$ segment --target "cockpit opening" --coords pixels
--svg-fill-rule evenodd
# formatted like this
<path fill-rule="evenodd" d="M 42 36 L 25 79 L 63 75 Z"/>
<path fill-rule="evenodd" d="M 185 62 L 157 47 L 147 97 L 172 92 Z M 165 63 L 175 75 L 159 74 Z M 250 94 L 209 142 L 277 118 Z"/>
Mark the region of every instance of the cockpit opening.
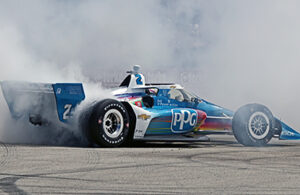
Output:
<path fill-rule="evenodd" d="M 200 98 L 195 95 L 194 95 L 183 89 L 180 89 L 172 88 L 168 93 L 170 99 L 172 99 L 176 100 L 180 102 L 185 102 L 183 101 L 190 102 L 200 102 Z"/>

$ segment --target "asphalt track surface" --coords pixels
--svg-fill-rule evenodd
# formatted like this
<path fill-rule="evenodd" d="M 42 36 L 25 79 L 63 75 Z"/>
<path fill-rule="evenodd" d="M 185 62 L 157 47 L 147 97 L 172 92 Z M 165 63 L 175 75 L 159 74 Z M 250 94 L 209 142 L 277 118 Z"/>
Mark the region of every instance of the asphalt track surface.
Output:
<path fill-rule="evenodd" d="M 212 142 L 192 143 L 154 143 L 141 144 L 128 148 L 97 148 L 63 147 L 9 144 L 0 143 L 0 193 L 17 194 L 300 194 L 300 141 L 272 141 L 268 147 L 261 148 L 243 147 L 235 142 L 231 136 L 211 136 Z"/>

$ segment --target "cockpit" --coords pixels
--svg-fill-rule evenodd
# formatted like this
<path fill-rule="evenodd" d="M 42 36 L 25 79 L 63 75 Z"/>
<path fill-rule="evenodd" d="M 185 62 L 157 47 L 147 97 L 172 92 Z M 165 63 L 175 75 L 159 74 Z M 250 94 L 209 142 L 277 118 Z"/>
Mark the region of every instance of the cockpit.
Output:
<path fill-rule="evenodd" d="M 168 93 L 169 99 L 173 99 L 176 100 L 180 102 L 195 102 L 196 100 L 199 101 L 200 99 L 200 98 L 183 89 L 179 89 L 174 88 L 170 89 Z"/>
<path fill-rule="evenodd" d="M 154 106 L 161 106 L 159 107 L 168 106 L 174 107 L 181 106 L 194 106 L 201 102 L 201 99 L 197 96 L 183 89 L 180 85 L 172 83 L 145 83 L 145 79 L 143 75 L 139 72 L 140 66 L 135 65 L 133 71 L 127 71 L 131 74 L 122 82 L 119 89 L 116 90 L 112 93 L 119 98 L 125 98 L 134 99 L 141 98 L 143 103 L 146 107 L 151 108 Z"/>

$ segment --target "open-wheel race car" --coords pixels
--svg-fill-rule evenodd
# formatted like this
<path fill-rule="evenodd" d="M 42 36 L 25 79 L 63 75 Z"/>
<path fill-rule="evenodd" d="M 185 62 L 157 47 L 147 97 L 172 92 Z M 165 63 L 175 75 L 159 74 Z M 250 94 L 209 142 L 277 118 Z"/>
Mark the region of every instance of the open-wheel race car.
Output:
<path fill-rule="evenodd" d="M 209 102 L 187 91 L 178 84 L 154 83 L 145 84 L 145 78 L 140 72 L 140 68 L 137 64 L 117 89 L 111 91 L 114 98 L 104 99 L 92 103 L 82 112 L 78 118 L 81 130 L 91 144 L 112 147 L 120 146 L 135 140 L 144 141 L 170 141 L 174 142 L 207 141 L 207 135 L 218 133 L 233 135 L 239 143 L 248 146 L 264 146 L 274 137 L 285 140 L 293 140 L 300 139 L 300 134 L 296 131 L 272 115 L 271 111 L 265 105 L 255 104 L 247 104 L 234 112 Z M 85 100 L 83 85 L 79 83 L 60 83 L 52 84 L 5 81 L 1 83 L 3 93 L 12 116 L 16 119 L 26 118 L 29 123 L 41 126 L 56 121 L 66 126 L 72 126 L 72 117 L 77 106 Z"/>

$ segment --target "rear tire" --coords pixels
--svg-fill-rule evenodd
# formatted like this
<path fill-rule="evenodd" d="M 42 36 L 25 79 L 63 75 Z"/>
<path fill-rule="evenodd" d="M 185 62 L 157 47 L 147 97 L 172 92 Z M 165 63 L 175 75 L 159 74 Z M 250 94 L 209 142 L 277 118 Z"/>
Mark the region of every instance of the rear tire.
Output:
<path fill-rule="evenodd" d="M 234 114 L 232 123 L 232 127 L 233 133 L 238 142 L 246 146 L 264 146 L 270 141 L 274 134 L 276 122 L 270 110 L 266 107 L 262 105 L 258 104 L 249 104 L 242 107 Z"/>
<path fill-rule="evenodd" d="M 118 101 L 112 99 L 108 99 L 102 101 L 95 105 L 89 121 L 90 131 L 93 142 L 102 146 L 111 147 L 116 147 L 121 145 L 126 142 L 128 136 L 129 128 L 129 116 L 125 107 Z"/>

